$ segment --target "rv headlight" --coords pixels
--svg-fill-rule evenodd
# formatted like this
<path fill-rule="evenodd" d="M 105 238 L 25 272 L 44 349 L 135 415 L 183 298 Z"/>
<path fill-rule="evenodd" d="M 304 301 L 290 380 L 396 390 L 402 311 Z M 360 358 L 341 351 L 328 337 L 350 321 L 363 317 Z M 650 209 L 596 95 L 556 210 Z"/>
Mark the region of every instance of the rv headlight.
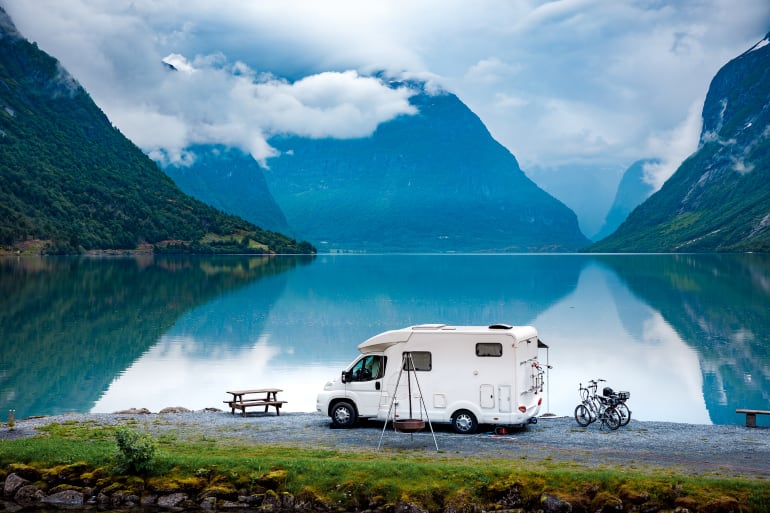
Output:
<path fill-rule="evenodd" d="M 331 390 L 333 386 L 333 382 L 329 381 L 324 386 L 324 390 L 327 391 Z"/>

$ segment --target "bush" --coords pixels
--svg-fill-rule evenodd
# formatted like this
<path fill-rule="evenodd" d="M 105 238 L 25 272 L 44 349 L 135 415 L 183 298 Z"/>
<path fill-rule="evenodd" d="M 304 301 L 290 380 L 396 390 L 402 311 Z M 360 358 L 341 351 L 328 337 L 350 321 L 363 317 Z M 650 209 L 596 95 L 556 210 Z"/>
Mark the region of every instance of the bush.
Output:
<path fill-rule="evenodd" d="M 156 446 L 151 436 L 146 433 L 138 433 L 125 427 L 121 427 L 116 430 L 115 435 L 119 452 L 118 457 L 121 465 L 125 471 L 139 473 L 151 470 L 152 464 L 152 460 L 156 451 Z"/>

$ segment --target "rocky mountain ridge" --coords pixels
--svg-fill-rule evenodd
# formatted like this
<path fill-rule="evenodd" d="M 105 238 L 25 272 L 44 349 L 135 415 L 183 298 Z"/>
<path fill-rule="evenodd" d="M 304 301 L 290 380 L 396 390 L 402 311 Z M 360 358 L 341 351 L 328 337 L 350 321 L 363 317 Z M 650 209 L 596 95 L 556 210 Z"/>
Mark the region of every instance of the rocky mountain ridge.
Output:
<path fill-rule="evenodd" d="M 613 234 L 591 247 L 592 251 L 629 252 L 661 252 L 770 251 L 770 33 L 762 41 L 724 66 L 712 80 L 703 108 L 703 124 L 699 149 L 684 162 L 662 188 L 631 213 L 626 221 Z"/>

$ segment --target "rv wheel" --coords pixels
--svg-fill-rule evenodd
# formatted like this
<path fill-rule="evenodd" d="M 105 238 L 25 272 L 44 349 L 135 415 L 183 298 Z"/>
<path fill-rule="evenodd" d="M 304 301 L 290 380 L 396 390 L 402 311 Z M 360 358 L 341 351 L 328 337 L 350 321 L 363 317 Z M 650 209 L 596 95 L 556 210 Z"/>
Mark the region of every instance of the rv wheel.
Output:
<path fill-rule="evenodd" d="M 470 412 L 466 410 L 460 410 L 454 414 L 451 421 L 452 427 L 455 432 L 461 434 L 470 434 L 475 433 L 478 425 L 476 417 Z"/>
<path fill-rule="evenodd" d="M 331 416 L 333 427 L 342 428 L 348 428 L 354 425 L 357 419 L 357 415 L 354 406 L 348 402 L 342 401 L 334 405 L 331 411 Z"/>

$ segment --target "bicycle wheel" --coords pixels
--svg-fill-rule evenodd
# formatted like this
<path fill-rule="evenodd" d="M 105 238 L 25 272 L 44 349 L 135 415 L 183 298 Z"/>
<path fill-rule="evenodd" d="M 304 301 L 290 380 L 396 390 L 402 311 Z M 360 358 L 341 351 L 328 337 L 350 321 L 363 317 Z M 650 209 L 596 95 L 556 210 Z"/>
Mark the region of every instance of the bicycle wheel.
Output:
<path fill-rule="evenodd" d="M 620 415 L 621 419 L 621 426 L 625 426 L 630 422 L 631 418 L 631 412 L 625 403 L 621 402 L 615 407 Z"/>
<path fill-rule="evenodd" d="M 620 427 L 621 423 L 621 419 L 620 415 L 617 410 L 614 406 L 610 406 L 605 409 L 603 418 L 603 422 L 606 423 L 610 430 L 616 430 Z"/>
<path fill-rule="evenodd" d="M 582 427 L 587 427 L 592 421 L 590 412 L 587 407 L 583 404 L 579 404 L 575 409 L 574 415 L 577 423 Z"/>

